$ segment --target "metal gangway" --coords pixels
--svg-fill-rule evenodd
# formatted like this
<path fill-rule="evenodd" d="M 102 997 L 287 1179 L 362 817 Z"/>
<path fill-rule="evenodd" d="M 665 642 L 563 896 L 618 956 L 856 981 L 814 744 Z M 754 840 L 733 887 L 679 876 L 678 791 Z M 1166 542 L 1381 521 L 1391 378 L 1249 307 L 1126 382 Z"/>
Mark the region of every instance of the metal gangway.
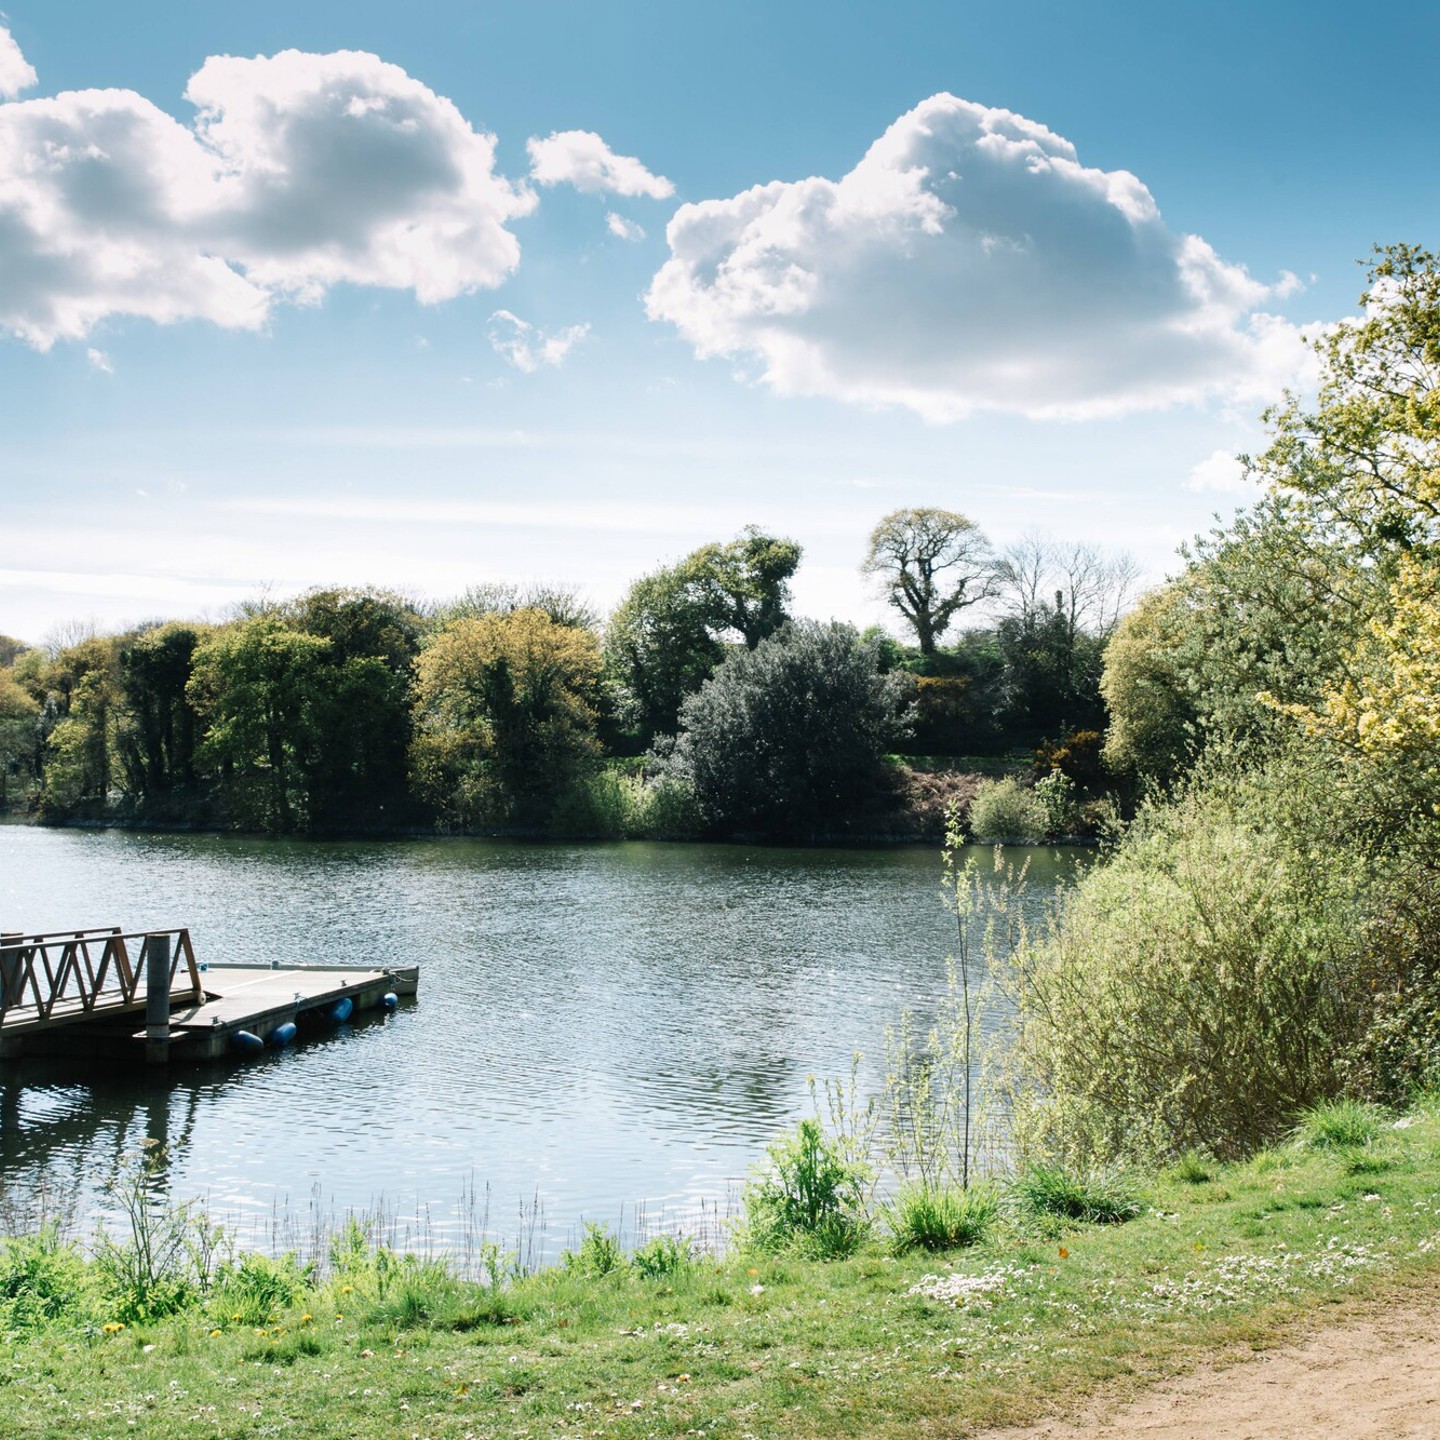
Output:
<path fill-rule="evenodd" d="M 149 992 L 168 982 L 168 996 L 202 1002 L 204 992 L 188 929 L 123 933 L 118 926 L 36 934 L 0 933 L 0 1038 L 146 1009 Z"/>

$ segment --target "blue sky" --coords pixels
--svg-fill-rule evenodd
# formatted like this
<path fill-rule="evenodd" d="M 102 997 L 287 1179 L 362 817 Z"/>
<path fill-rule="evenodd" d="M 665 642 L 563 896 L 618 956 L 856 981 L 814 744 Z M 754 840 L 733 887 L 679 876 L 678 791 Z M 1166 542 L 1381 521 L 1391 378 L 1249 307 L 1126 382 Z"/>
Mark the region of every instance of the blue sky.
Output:
<path fill-rule="evenodd" d="M 807 4 L 306 3 L 10 3 L 0 50 L 0 501 L 0 631 L 38 640 L 63 622 L 212 614 L 258 590 L 370 581 L 437 598 L 489 579 L 570 579 L 608 606 L 637 574 L 752 522 L 800 539 L 799 608 L 864 623 L 882 613 L 856 571 L 869 527 L 890 508 L 921 503 L 966 511 L 1002 546 L 1028 529 L 1129 549 L 1158 577 L 1179 542 L 1242 499 L 1224 457 L 1257 446 L 1263 399 L 1304 376 L 1298 329 L 1349 313 L 1373 242 L 1436 243 L 1437 13 L 1381 28 L 1341 5 Z"/>

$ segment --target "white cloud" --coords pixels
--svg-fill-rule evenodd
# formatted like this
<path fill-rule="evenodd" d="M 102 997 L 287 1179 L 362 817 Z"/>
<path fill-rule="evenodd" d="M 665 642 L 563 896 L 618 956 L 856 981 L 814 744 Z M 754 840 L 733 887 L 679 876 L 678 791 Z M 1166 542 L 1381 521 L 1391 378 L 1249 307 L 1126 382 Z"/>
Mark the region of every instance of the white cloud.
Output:
<path fill-rule="evenodd" d="M 533 179 L 545 187 L 567 182 L 583 192 L 594 194 L 609 193 L 624 196 L 646 196 L 656 199 L 666 199 L 674 194 L 674 186 L 667 178 L 652 174 L 637 158 L 615 154 L 601 137 L 593 132 L 573 130 L 553 133 L 544 140 L 533 136 L 527 143 Z"/>
<path fill-rule="evenodd" d="M 37 73 L 27 61 L 7 27 L 0 25 L 0 99 L 11 99 L 37 83 Z"/>
<path fill-rule="evenodd" d="M 627 241 L 637 242 L 646 238 L 646 232 L 641 225 L 614 212 L 607 212 L 606 219 L 607 227 L 612 234 Z"/>
<path fill-rule="evenodd" d="M 533 373 L 543 367 L 558 367 L 563 363 L 572 348 L 589 333 L 589 324 L 579 324 L 548 334 L 506 310 L 497 310 L 490 318 L 489 338 L 494 349 L 523 374 Z"/>
<path fill-rule="evenodd" d="M 1192 467 L 1184 486 L 1189 491 L 1233 494 L 1244 493 L 1254 488 L 1246 476 L 1245 468 L 1237 456 L 1226 450 L 1216 450 L 1210 456 Z"/>
<path fill-rule="evenodd" d="M 763 184 L 734 197 L 681 206 L 667 228 L 672 257 L 656 275 L 646 299 L 649 315 L 675 324 L 700 356 L 756 357 L 763 380 L 781 394 L 825 396 L 871 406 L 903 405 L 936 422 L 987 409 L 1050 417 L 1097 417 L 1221 396 L 1244 399 L 1270 395 L 1295 374 L 1303 356 L 1297 330 L 1260 307 L 1294 289 L 1293 275 L 1268 288 L 1218 256 L 1202 238 L 1170 232 L 1145 186 L 1130 173 L 1084 167 L 1069 141 L 1022 116 L 939 94 L 898 119 L 846 177 Z"/>
<path fill-rule="evenodd" d="M 114 370 L 112 362 L 107 352 L 96 348 L 89 348 L 86 352 L 86 359 L 92 367 L 106 374 L 113 374 Z"/>
<path fill-rule="evenodd" d="M 227 327 L 258 328 L 279 297 L 315 303 L 337 282 L 410 289 L 426 304 L 500 283 L 518 264 L 520 246 L 505 224 L 535 208 L 534 193 L 494 174 L 494 136 L 474 131 L 453 104 L 394 66 L 359 51 L 319 55 L 288 51 L 270 58 L 211 57 L 192 78 L 185 95 L 200 111 L 193 128 L 182 125 L 142 96 L 125 90 L 86 91 L 0 105 L 0 326 L 45 349 L 59 339 L 79 339 L 108 315 L 134 315 L 163 323 L 196 317 Z"/>

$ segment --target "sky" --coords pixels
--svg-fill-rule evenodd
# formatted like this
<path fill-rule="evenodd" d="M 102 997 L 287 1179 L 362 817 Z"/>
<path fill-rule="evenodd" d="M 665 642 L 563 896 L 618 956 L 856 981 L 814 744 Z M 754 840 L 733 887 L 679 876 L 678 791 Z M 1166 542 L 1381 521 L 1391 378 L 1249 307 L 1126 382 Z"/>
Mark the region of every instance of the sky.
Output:
<path fill-rule="evenodd" d="M 1001 548 L 1030 531 L 1130 552 L 1154 580 L 1175 569 L 1175 547 L 1251 498 L 1233 456 L 1263 447 L 1262 408 L 1314 376 L 1305 339 L 1353 311 L 1375 243 L 1437 244 L 1440 10 L 1423 7 L 1383 26 L 1341 4 L 871 3 L 671 3 L 466 0 L 286 0 L 12 0 L 0 17 L 0 631 L 36 642 L 88 623 L 108 629 L 169 616 L 221 618 L 243 598 L 366 583 L 440 600 L 487 581 L 568 581 L 606 610 L 639 575 L 752 523 L 802 542 L 796 610 L 866 625 L 886 612 L 858 567 L 874 522 L 903 505 L 961 510 Z"/>

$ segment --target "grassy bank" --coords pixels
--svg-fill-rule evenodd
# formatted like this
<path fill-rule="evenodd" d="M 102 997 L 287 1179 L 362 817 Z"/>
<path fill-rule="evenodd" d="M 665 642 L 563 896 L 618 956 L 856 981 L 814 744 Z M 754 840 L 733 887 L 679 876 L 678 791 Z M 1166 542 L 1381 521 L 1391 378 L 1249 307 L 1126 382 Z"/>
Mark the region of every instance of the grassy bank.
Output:
<path fill-rule="evenodd" d="M 1139 1183 L 1143 1202 L 1129 1223 L 1089 1224 L 1037 1206 L 1038 1186 L 1009 1190 L 984 1241 L 961 1251 L 893 1256 L 877 1246 L 829 1264 L 760 1254 L 690 1261 L 661 1244 L 628 1261 L 595 1237 L 569 1265 L 492 1284 L 459 1282 L 441 1267 L 342 1242 L 325 1277 L 306 1280 L 274 1262 L 241 1262 L 173 1315 L 148 1323 L 121 1305 L 115 1269 L 59 1247 L 13 1242 L 0 1273 L 0 1322 L 6 1327 L 0 1401 L 7 1436 L 425 1437 L 872 1436 L 958 1435 L 1074 1402 L 1105 1381 L 1178 1367 L 1200 1347 L 1259 1339 L 1347 1297 L 1379 1294 L 1440 1271 L 1440 1108 L 1430 1104 L 1405 1115 L 1311 1126 L 1308 1136 L 1236 1164 L 1215 1167 L 1195 1158 Z"/>

